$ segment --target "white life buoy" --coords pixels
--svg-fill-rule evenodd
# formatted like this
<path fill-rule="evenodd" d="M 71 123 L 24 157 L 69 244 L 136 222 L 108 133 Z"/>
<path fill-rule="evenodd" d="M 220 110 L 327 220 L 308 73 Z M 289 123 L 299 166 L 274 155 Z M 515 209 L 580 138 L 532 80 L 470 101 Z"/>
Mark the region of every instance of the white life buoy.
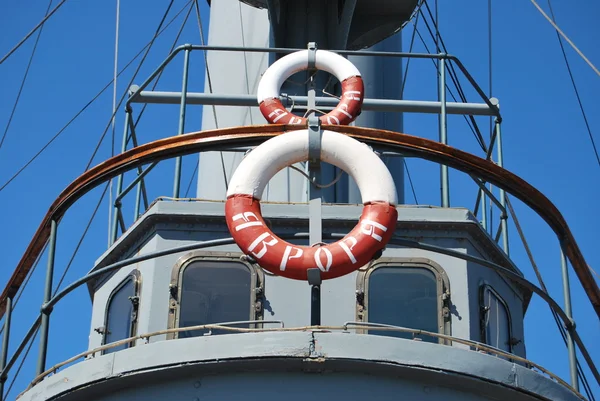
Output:
<path fill-rule="evenodd" d="M 285 167 L 308 159 L 309 147 L 309 135 L 307 129 L 284 133 L 263 143 L 247 155 L 239 165 L 229 183 L 225 208 L 226 220 L 230 233 L 243 252 L 252 256 L 265 269 L 275 274 L 293 279 L 306 280 L 308 268 L 319 268 L 323 279 L 335 278 L 354 271 L 370 261 L 387 244 L 395 229 L 397 218 L 397 192 L 392 176 L 383 162 L 368 146 L 342 134 L 330 131 L 323 131 L 321 146 L 321 160 L 341 168 L 354 178 L 360 190 L 364 207 L 359 222 L 349 234 L 338 242 L 318 247 L 293 245 L 276 236 L 266 225 L 261 215 L 260 200 L 266 185 L 277 172 Z"/>
<path fill-rule="evenodd" d="M 323 50 L 315 50 L 315 68 L 326 71 L 332 74 L 342 83 L 342 95 L 340 101 L 334 110 L 320 117 L 321 123 L 326 124 L 346 125 L 352 122 L 360 113 L 364 95 L 364 84 L 359 71 L 350 61 L 335 53 Z M 307 119 L 293 114 L 287 111 L 279 99 L 280 88 L 285 80 L 297 72 L 308 69 L 308 49 L 289 54 L 276 61 L 265 72 L 258 86 L 257 97 L 261 112 L 268 122 L 274 124 L 297 124 L 306 125 Z"/>

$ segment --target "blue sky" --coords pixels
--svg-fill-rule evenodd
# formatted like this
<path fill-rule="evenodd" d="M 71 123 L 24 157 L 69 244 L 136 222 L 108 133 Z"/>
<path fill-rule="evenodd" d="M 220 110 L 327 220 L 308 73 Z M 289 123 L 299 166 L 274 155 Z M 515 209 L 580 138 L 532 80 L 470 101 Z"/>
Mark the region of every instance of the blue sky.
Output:
<path fill-rule="evenodd" d="M 529 1 L 493 1 L 493 96 L 499 98 L 503 117 L 505 167 L 535 185 L 558 206 L 574 233 L 587 261 L 596 271 L 600 271 L 600 253 L 597 248 L 600 168 L 595 159 L 554 31 Z M 115 22 L 115 2 L 69 0 L 45 25 L 24 90 L 0 154 L 0 187 L 112 78 Z M 30 167 L 0 193 L 3 218 L 0 282 L 7 280 L 50 204 L 65 186 L 83 172 L 112 112 L 112 86 L 45 151 Z M 450 52 L 459 57 L 484 90 L 488 92 L 488 52 L 487 1 L 467 0 L 459 2 L 440 1 L 440 32 Z M 90 304 L 87 290 L 81 288 L 59 305 L 53 314 L 48 365 L 56 363 L 87 348 Z M 567 355 L 546 305 L 535 296 L 526 315 L 526 344 L 529 358 L 568 379 Z M 598 47 L 600 4 L 591 0 L 554 0 L 553 5 L 559 25 L 597 67 L 600 63 L 600 51 Z M 118 66 L 123 67 L 150 39 L 168 3 L 122 1 Z M 552 296 L 562 304 L 558 241 L 544 222 L 516 199 L 513 203 Z M 0 5 L 0 56 L 4 55 L 44 16 L 48 1 L 32 0 L 26 4 L 6 1 Z M 65 217 L 60 226 L 57 253 L 57 276 L 63 271 L 103 189 L 101 187 L 86 195 Z M 0 66 L 0 136 L 5 130 L 36 35 Z M 567 54 L 595 137 L 600 136 L 600 78 L 567 46 Z M 106 247 L 108 204 L 105 200 L 66 278 L 67 284 L 84 274 Z M 571 270 L 574 311 L 578 329 L 594 359 L 600 360 L 600 323 Z M 41 302 L 45 262 L 42 263 L 20 301 L 14 318 L 11 350 L 34 319 Z M 409 158 L 408 164 L 420 204 L 439 204 L 438 165 Z M 405 94 L 406 99 L 436 100 L 435 71 L 429 60 L 411 61 Z M 134 83 L 140 84 L 165 58 L 187 10 L 157 40 Z M 176 134 L 178 106 L 161 106 L 162 119 L 150 119 L 140 124 L 144 142 Z M 477 192 L 464 174 L 451 171 L 451 205 L 473 208 Z M 449 117 L 449 144 L 479 154 L 476 142 L 462 117 Z M 405 115 L 405 133 L 437 139 L 437 119 L 430 115 Z M 536 280 L 511 222 L 511 256 L 531 281 Z M 154 184 L 151 197 L 171 194 L 172 161 L 154 171 L 154 177 L 165 177 Z M 181 58 L 168 68 L 157 89 L 180 91 Z M 201 53 L 192 54 L 190 90 L 203 91 L 204 73 Z M 37 342 L 11 395 L 14 399 L 34 374 Z M 177 44 L 201 42 L 193 11 Z M 199 130 L 201 119 L 199 107 L 188 110 L 187 131 Z M 187 188 L 196 160 L 192 155 L 184 159 L 183 191 Z M 110 157 L 111 135 L 109 131 L 93 164 Z M 118 96 L 126 89 L 137 62 L 118 79 Z M 120 143 L 124 116 L 120 111 L 116 123 L 116 144 Z M 208 25 L 208 6 L 200 1 L 205 31 Z M 167 21 L 188 2 L 176 0 Z M 465 80 L 461 80 L 470 101 L 478 101 Z M 429 47 L 434 47 L 422 23 L 418 26 Z M 413 24 L 409 24 L 403 39 L 407 49 Z M 489 127 L 488 118 L 478 117 L 480 128 Z M 415 203 L 407 185 L 405 196 L 407 203 Z M 418 38 L 413 51 L 426 51 Z M 151 114 L 160 106 L 149 106 Z M 499 211 L 494 210 L 495 227 Z"/>

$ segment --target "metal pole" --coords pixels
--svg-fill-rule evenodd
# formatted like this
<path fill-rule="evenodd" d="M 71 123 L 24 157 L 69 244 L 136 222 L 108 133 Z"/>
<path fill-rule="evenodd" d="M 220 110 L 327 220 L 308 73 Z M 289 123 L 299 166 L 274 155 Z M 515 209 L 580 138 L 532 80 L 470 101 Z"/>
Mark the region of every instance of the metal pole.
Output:
<path fill-rule="evenodd" d="M 501 220 L 503 249 L 507 255 L 510 255 L 509 249 L 508 226 L 507 222 L 508 216 L 505 211 L 506 209 L 506 195 L 505 190 L 500 188 L 499 192 L 500 196 L 500 202 L 504 211 L 500 218 Z M 495 121 L 497 148 L 498 166 L 503 168 L 503 152 L 501 130 L 501 119 L 497 118 Z"/>
<path fill-rule="evenodd" d="M 4 335 L 2 341 L 2 346 L 0 360 L 0 373 L 4 370 L 7 361 L 9 341 L 10 330 L 12 310 L 12 296 L 8 296 L 6 300 L 6 311 L 4 327 Z M 6 374 L 5 375 L 0 376 L 0 400 L 4 400 L 4 384 L 7 378 Z"/>
<path fill-rule="evenodd" d="M 439 141 L 443 144 L 447 144 L 447 128 L 446 105 L 446 94 L 445 71 L 445 64 L 446 60 L 444 58 L 440 58 L 438 62 L 439 84 L 439 99 L 441 106 L 439 120 Z M 450 203 L 449 196 L 448 166 L 444 165 L 440 165 L 441 181 L 441 207 L 449 207 Z"/>
<path fill-rule="evenodd" d="M 125 126 L 122 141 L 121 153 L 125 152 L 127 147 L 128 138 L 131 115 L 132 110 L 130 106 L 127 106 L 125 112 Z M 120 207 L 121 203 L 120 202 L 115 202 L 114 209 L 112 225 L 111 238 L 110 246 L 116 241 L 118 233 L 118 216 L 120 211 Z M 119 174 L 117 181 L 116 195 L 117 199 L 121 193 L 123 186 L 123 174 Z"/>
<path fill-rule="evenodd" d="M 487 230 L 487 208 L 486 195 L 480 188 L 480 193 L 482 193 L 482 195 L 480 201 L 480 207 L 482 215 L 481 220 L 481 224 L 484 230 Z"/>
<path fill-rule="evenodd" d="M 577 366 L 576 351 L 573 339 L 571 335 L 571 331 L 574 325 L 568 325 L 566 335 L 567 333 L 567 344 L 569 360 L 570 374 L 570 379 L 572 387 L 579 392 L 579 385 L 577 373 Z M 570 283 L 566 256 L 561 248 L 561 263 L 562 277 L 564 301 L 564 309 L 567 316 L 572 322 L 572 309 L 571 304 Z"/>
<path fill-rule="evenodd" d="M 55 255 L 56 243 L 57 224 L 55 220 L 52 220 L 51 222 L 48 252 L 47 268 L 45 284 L 44 298 L 42 306 L 42 313 L 40 331 L 40 336 L 39 351 L 36 374 L 39 375 L 45 371 L 46 358 L 49 332 L 50 314 L 53 308 L 45 308 L 46 304 L 51 300 L 52 296 L 53 279 Z"/>
<path fill-rule="evenodd" d="M 182 88 L 180 108 L 180 113 L 178 135 L 184 134 L 187 96 L 188 80 L 188 74 L 190 48 L 186 47 L 184 54 L 184 60 L 183 73 Z M 182 163 L 182 157 L 180 156 L 175 159 L 175 173 L 173 191 L 173 198 L 179 198 Z"/>

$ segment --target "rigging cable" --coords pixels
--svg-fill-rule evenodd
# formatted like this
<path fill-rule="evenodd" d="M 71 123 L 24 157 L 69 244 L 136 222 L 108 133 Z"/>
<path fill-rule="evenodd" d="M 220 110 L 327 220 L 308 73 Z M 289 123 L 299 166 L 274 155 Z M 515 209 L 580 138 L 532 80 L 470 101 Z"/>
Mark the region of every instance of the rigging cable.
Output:
<path fill-rule="evenodd" d="M 581 100 L 578 89 L 576 85 L 572 71 L 569 63 L 561 37 L 558 32 L 558 28 L 556 28 L 557 39 L 558 39 L 563 57 L 565 62 L 572 85 L 578 102 L 591 143 L 595 154 L 598 165 L 600 166 L 600 158 L 593 135 Z M 552 6 L 550 0 L 548 0 L 548 4 L 553 22 L 555 22 L 555 17 Z"/>
<path fill-rule="evenodd" d="M 38 32 L 27 66 L 22 80 L 18 91 L 17 96 L 10 115 L 6 126 L 1 139 L 0 140 L 0 148 L 2 148 L 4 142 L 8 132 L 10 126 L 18 105 L 30 68 L 43 30 L 43 23 Z M 46 11 L 46 16 L 49 13 L 53 0 L 50 0 L 48 7 Z"/>
<path fill-rule="evenodd" d="M 444 53 L 448 54 L 448 50 L 440 33 L 436 25 L 435 18 L 427 2 L 424 3 L 430 18 L 433 23 L 437 33 L 434 34 L 424 14 L 423 16 L 423 20 L 431 38 L 435 41 L 439 34 L 439 42 Z M 487 147 L 484 140 L 476 120 L 475 117 L 463 115 L 463 117 L 467 123 L 479 145 L 484 152 L 487 152 Z M 454 85 L 462 102 L 467 102 L 467 98 L 465 94 L 453 64 L 448 62 L 449 69 L 448 74 Z M 428 53 L 431 53 L 419 31 L 416 31 L 420 39 Z M 448 84 L 446 84 L 446 88 L 447 88 L 454 101 L 457 101 Z M 432 59 L 432 63 L 437 67 L 437 64 Z M 422 8 L 419 11 L 423 13 Z"/>
<path fill-rule="evenodd" d="M 148 48 L 146 49 L 145 53 L 142 57 L 142 59 L 138 65 L 125 90 L 118 103 L 117 108 L 120 107 L 126 96 L 127 96 L 129 87 L 132 85 L 149 53 L 155 41 L 158 36 L 162 26 L 165 21 L 174 2 L 174 0 L 170 0 L 166 10 L 156 30 Z M 112 120 L 116 114 L 116 110 L 112 114 L 107 125 L 104 130 L 96 147 L 93 152 L 89 162 L 88 163 L 85 168 L 86 172 L 90 168 L 97 153 L 105 137 L 108 132 Z M 186 4 L 184 8 L 188 5 Z"/>
<path fill-rule="evenodd" d="M 528 243 L 525 236 L 516 213 L 508 196 L 506 196 L 506 205 L 513 219 L 516 228 L 525 250 L 541 288 L 544 292 L 548 293 L 548 291 Z M 590 401 L 594 401 L 595 399 L 592 392 L 586 377 L 583 371 L 579 360 L 576 360 L 578 369 L 577 373 L 584 386 L 586 394 Z M 565 329 L 560 321 L 557 313 L 554 309 L 550 308 L 557 326 L 565 345 L 567 344 L 567 339 Z"/>
<path fill-rule="evenodd" d="M 196 15 L 200 34 L 201 40 L 201 44 L 205 46 L 205 40 L 203 31 L 203 27 L 201 19 L 200 10 L 198 0 L 195 0 Z M 207 52 L 206 50 L 203 51 L 204 57 L 207 80 L 209 87 L 209 93 L 212 94 L 213 92 L 212 82 L 210 72 L 208 61 Z M 224 158 L 222 150 L 220 151 L 220 155 L 222 170 L 225 186 L 226 192 L 228 188 L 228 180 Z M 217 129 L 219 128 L 217 118 L 216 108 L 213 103 L 212 108 L 215 127 Z"/>
<path fill-rule="evenodd" d="M 42 26 L 43 26 L 46 21 L 66 2 L 66 0 L 62 0 L 53 10 L 46 14 L 46 15 L 31 31 L 0 60 L 0 65 L 7 59 L 23 44 Z"/>
<path fill-rule="evenodd" d="M 555 29 L 571 46 L 577 53 L 592 69 L 600 77 L 600 72 L 594 65 L 579 49 L 566 35 L 558 26 L 543 10 L 537 3 L 535 0 L 530 0 L 533 4 L 538 10 L 548 21 Z"/>
<path fill-rule="evenodd" d="M 69 120 L 39 151 L 6 182 L 0 187 L 0 192 L 10 184 L 15 179 L 38 157 L 47 149 L 49 145 L 57 139 L 80 115 L 105 92 L 111 85 L 113 81 L 111 80 L 81 109 L 76 113 L 74 117 Z M 118 75 L 119 76 L 133 64 L 133 63 L 153 42 L 153 40 L 144 46 L 127 64 L 126 66 L 122 68 Z M 187 5 L 187 3 L 164 27 L 159 34 L 159 36 L 175 21 Z"/>
<path fill-rule="evenodd" d="M 474 117 L 463 115 L 464 118 L 480 146 L 484 152 L 487 152 L 487 147 Z M 448 74 L 457 90 L 460 98 L 462 102 L 468 102 L 458 79 L 456 72 L 452 63 L 448 63 L 449 69 Z M 432 30 L 424 15 L 423 16 L 423 20 L 429 33 L 431 38 L 435 40 L 435 35 Z M 428 53 L 431 53 L 425 41 L 419 31 L 417 29 L 417 34 Z M 448 53 L 444 42 L 440 34 L 439 40 L 444 52 Z M 433 22 L 434 17 L 426 1 L 425 4 L 429 15 Z M 456 97 L 450 89 L 447 83 L 446 86 L 450 94 L 454 101 L 458 101 Z M 437 67 L 436 61 L 432 60 L 433 65 Z"/>

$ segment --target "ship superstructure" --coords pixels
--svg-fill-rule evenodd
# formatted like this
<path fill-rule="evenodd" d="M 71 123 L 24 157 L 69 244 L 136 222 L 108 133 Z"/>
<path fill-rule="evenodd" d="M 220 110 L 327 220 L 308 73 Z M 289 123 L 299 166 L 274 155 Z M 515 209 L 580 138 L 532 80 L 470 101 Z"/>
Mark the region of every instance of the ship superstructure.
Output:
<path fill-rule="evenodd" d="M 565 264 L 569 261 L 599 315 L 600 292 L 564 219 L 548 199 L 520 178 L 502 168 L 502 120 L 497 99 L 488 99 L 457 57 L 443 53 L 431 55 L 400 52 L 400 29 L 415 11 L 418 1 L 248 1 L 242 6 L 232 1 L 212 1 L 209 44 L 178 46 L 146 81 L 130 89 L 123 139 L 123 153 L 87 171 L 61 194 L 47 215 L 2 297 L 7 343 L 12 299 L 37 256 L 48 243 L 48 276 L 42 311 L 21 344 L 25 344 L 40 329 L 37 373 L 20 400 L 235 399 L 323 398 L 332 399 L 453 399 L 578 400 L 580 395 L 575 346 L 598 381 L 597 371 L 574 326 L 569 306 L 564 310 L 543 290 L 528 281 L 508 255 L 508 194 L 526 203 L 543 217 L 561 240 Z M 118 181 L 110 245 L 86 276 L 56 294 L 52 294 L 54 255 L 59 220 L 85 192 L 115 177 Z M 527 359 L 523 320 L 532 295 L 543 298 L 561 322 L 570 354 L 571 384 Z M 88 350 L 55 366 L 47 366 L 48 332 L 54 306 L 76 288 L 86 285 L 93 301 Z M 404 205 L 403 157 L 420 157 L 440 164 L 440 207 Z M 446 145 L 448 114 L 493 116 L 493 136 L 480 157 Z M 402 58 L 430 58 L 438 65 L 439 100 L 402 100 L 401 63 Z M 143 144 L 135 130 L 136 107 L 152 103 L 180 105 L 178 135 Z M 305 66 L 283 84 L 276 99 L 287 109 L 261 111 L 256 93 L 268 67 L 298 53 L 307 58 Z M 144 187 L 157 163 L 174 157 L 176 168 L 172 196 L 158 198 L 143 211 Z M 287 166 L 272 177 L 255 173 L 246 162 L 268 142 L 300 132 L 306 133 L 305 158 L 281 160 L 296 149 L 281 142 L 255 159 L 267 168 L 277 161 Z M 364 93 L 346 87 L 320 70 L 319 53 L 345 56 L 364 80 Z M 476 210 L 450 205 L 448 168 L 469 174 L 477 187 Z M 438 114 L 439 142 L 402 134 L 402 112 Z M 445 96 L 450 64 L 462 73 L 480 96 L 479 102 L 449 102 Z M 206 65 L 212 68 L 204 93 L 188 92 L 189 59 L 194 52 L 206 52 Z M 197 198 L 183 199 L 181 192 L 181 156 L 199 153 Z M 153 91 L 149 85 L 175 60 L 183 60 L 182 91 Z M 361 99 L 360 114 L 350 125 L 318 116 L 333 116 L 348 95 Z M 497 233 L 490 234 L 477 212 L 492 203 L 502 214 Z M 187 133 L 184 116 L 193 105 L 203 105 L 202 132 Z M 398 215 L 389 224 L 360 214 L 381 201 Z M 347 151 L 338 135 L 365 146 L 336 167 L 321 160 L 338 161 Z M 267 230 L 242 245 L 239 230 L 253 227 Z M 283 243 L 279 265 L 267 266 L 265 255 Z M 233 196 L 246 196 L 245 208 L 225 213 Z M 336 275 L 338 253 L 356 266 Z M 128 199 L 136 217 L 129 226 L 124 215 Z M 2 370 L 5 376 L 22 350 L 21 346 Z M 314 266 L 299 259 L 314 249 Z M 357 263 L 359 252 L 371 252 L 366 262 Z M 375 166 L 380 159 L 390 179 Z M 337 255 L 330 250 L 333 242 L 340 244 Z M 239 185 L 238 170 L 248 174 Z M 488 184 L 501 188 L 497 198 Z M 374 156 L 366 166 L 357 161 Z"/>

